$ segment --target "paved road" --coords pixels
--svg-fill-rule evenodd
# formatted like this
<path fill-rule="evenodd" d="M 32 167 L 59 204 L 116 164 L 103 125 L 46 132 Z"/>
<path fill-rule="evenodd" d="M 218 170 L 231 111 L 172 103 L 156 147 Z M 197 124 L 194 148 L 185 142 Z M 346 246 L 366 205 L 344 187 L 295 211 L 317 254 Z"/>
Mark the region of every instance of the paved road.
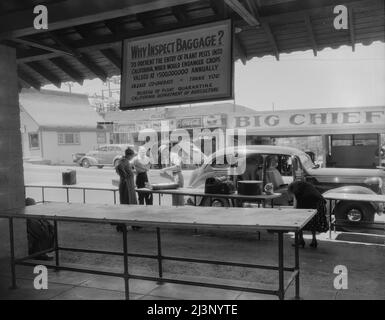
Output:
<path fill-rule="evenodd" d="M 103 169 L 93 168 L 86 168 L 70 166 L 60 166 L 40 165 L 24 163 L 24 175 L 25 183 L 50 182 L 61 183 L 62 179 L 62 172 L 68 169 L 72 169 L 76 170 L 77 183 L 95 183 L 112 184 L 112 179 L 118 179 L 117 175 L 112 167 L 104 167 Z M 86 201 L 90 203 L 104 203 L 113 204 L 113 197 L 111 192 L 101 191 L 88 191 Z M 58 201 L 66 201 L 66 195 L 64 190 L 48 189 L 45 192 L 45 200 Z M 159 175 L 159 170 L 150 170 L 149 175 L 149 179 L 151 183 L 171 182 Z M 41 200 L 41 191 L 38 189 L 27 188 L 27 196 L 36 199 L 37 201 Z M 82 202 L 82 191 L 74 190 L 70 192 L 70 198 L 72 202 Z M 187 170 L 183 172 L 186 184 L 188 184 L 192 171 Z M 163 196 L 162 200 L 162 204 L 171 204 L 170 196 Z M 157 204 L 157 197 L 155 202 Z"/>

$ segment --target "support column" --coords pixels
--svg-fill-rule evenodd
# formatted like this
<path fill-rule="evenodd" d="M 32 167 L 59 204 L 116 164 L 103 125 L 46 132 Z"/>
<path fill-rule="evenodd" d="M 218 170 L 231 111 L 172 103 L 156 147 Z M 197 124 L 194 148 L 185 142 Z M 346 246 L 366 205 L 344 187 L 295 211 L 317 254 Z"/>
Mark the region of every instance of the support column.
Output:
<path fill-rule="evenodd" d="M 0 209 L 7 209 L 23 207 L 25 202 L 24 180 L 23 169 L 22 151 L 20 125 L 20 115 L 18 93 L 18 81 L 15 49 L 0 45 Z"/>
<path fill-rule="evenodd" d="M 16 54 L 14 49 L 6 46 L 0 45 L 0 210 L 24 207 L 25 203 L 24 178 L 22 154 L 21 134 L 20 129 L 19 92 L 16 59 Z M 16 219 L 13 225 L 14 229 L 15 251 L 15 256 L 26 255 L 27 249 L 26 225 L 25 221 Z M 10 246 L 9 239 L 5 236 L 9 234 L 9 227 L 7 219 L 0 219 L 0 233 L 3 237 L 0 236 L 0 259 L 9 258 L 10 254 L 9 249 Z"/>

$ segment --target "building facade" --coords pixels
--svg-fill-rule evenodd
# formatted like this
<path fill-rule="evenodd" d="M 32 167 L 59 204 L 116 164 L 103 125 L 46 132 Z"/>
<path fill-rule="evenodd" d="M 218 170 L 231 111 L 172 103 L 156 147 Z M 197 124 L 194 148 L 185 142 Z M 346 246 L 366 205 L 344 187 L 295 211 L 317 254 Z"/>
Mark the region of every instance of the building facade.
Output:
<path fill-rule="evenodd" d="M 23 90 L 20 94 L 20 117 L 23 155 L 23 159 L 27 161 L 54 164 L 72 164 L 72 153 L 91 151 L 96 145 L 108 142 L 105 129 L 99 129 L 97 124 L 103 120 L 90 105 L 86 95 L 65 93 L 56 91 L 42 90 L 40 92 L 33 90 Z"/>

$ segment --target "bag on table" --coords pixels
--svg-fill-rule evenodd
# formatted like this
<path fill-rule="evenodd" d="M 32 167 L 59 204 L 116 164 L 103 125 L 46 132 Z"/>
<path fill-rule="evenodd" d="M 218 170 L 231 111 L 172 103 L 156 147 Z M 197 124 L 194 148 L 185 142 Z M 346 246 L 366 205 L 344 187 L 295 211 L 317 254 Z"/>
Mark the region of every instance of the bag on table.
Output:
<path fill-rule="evenodd" d="M 222 177 L 211 177 L 206 179 L 205 184 L 205 193 L 212 194 L 231 194 L 235 192 L 235 185 L 228 177 L 224 176 Z"/>

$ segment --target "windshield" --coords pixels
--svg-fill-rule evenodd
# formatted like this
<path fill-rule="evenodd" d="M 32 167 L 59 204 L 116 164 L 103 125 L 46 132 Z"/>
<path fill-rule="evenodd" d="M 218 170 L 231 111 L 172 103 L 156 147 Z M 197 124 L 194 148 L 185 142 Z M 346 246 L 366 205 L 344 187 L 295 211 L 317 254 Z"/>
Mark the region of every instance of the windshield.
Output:
<path fill-rule="evenodd" d="M 303 167 L 303 168 L 308 169 L 314 169 L 318 167 L 312 162 L 312 161 L 309 155 L 305 154 L 307 153 L 298 153 L 297 155 L 300 159 L 301 163 Z"/>

